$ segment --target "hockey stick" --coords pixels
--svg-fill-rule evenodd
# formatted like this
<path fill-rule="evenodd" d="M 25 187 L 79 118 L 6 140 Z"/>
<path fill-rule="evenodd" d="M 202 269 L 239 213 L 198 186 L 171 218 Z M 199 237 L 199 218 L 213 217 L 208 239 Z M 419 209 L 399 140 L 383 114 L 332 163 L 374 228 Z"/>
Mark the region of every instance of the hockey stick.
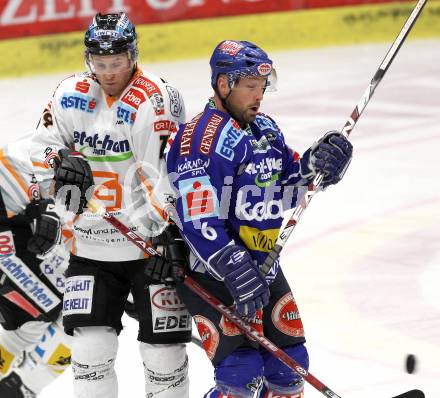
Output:
<path fill-rule="evenodd" d="M 428 0 L 419 0 L 404 25 L 399 34 L 388 51 L 386 55 L 360 100 L 352 112 L 341 131 L 345 137 L 349 137 L 357 122 L 373 95 L 377 86 L 378 86 L 413 26 Z M 280 255 L 280 253 L 296 226 L 305 210 L 316 193 L 324 177 L 323 173 L 318 173 L 308 187 L 306 192 L 299 201 L 292 215 L 279 236 L 274 247 L 267 257 L 264 263 L 261 267 L 261 272 L 265 275 L 269 272 L 273 265 Z"/>
<path fill-rule="evenodd" d="M 263 347 L 278 359 L 301 376 L 315 388 L 329 398 L 342 398 L 320 381 L 290 357 L 281 349 L 265 337 L 261 335 L 245 321 L 236 315 L 230 308 L 226 306 L 213 296 L 189 276 L 185 276 L 184 284 L 201 298 L 227 318 L 233 323 L 247 336 L 252 340 L 256 341 Z M 143 251 L 149 256 L 155 255 L 160 256 L 158 252 L 152 248 L 151 244 L 129 228 L 108 212 L 94 200 L 88 202 L 88 208 L 93 212 L 99 215 L 117 229 L 123 235 Z M 418 390 L 413 390 L 393 398 L 424 398 L 424 394 Z"/>

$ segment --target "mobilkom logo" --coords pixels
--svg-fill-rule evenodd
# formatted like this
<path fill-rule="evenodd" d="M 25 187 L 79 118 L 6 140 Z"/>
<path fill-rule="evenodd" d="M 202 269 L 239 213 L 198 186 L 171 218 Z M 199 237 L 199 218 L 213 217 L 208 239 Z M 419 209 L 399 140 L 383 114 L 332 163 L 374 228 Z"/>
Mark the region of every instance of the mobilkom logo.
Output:
<path fill-rule="evenodd" d="M 100 139 L 99 134 L 89 135 L 85 132 L 74 131 L 74 143 L 81 145 L 79 152 L 85 156 L 91 161 L 102 162 L 117 162 L 124 161 L 131 158 L 133 154 L 130 149 L 130 145 L 128 140 L 113 140 L 109 134 L 106 134 L 103 139 Z M 107 152 L 112 152 L 117 154 L 108 155 Z"/>
<path fill-rule="evenodd" d="M 272 185 L 279 179 L 280 174 L 279 172 L 277 173 L 272 175 L 268 180 L 263 181 L 262 182 L 260 178 L 260 174 L 259 172 L 255 178 L 255 183 L 258 187 L 262 188 L 271 186 Z"/>

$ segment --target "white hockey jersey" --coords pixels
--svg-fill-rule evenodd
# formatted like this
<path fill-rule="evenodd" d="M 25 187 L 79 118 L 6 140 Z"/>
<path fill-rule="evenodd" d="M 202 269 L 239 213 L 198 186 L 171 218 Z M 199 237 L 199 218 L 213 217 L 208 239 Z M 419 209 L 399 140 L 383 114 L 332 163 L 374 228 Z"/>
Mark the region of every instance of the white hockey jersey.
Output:
<path fill-rule="evenodd" d="M 37 182 L 32 171 L 33 167 L 29 157 L 29 149 L 32 132 L 30 132 L 15 141 L 11 142 L 0 148 L 0 190 L 7 213 L 9 217 L 17 214 L 23 211 L 31 200 L 39 198 L 39 192 Z"/>
<path fill-rule="evenodd" d="M 118 99 L 105 95 L 99 83 L 93 75 L 85 73 L 69 77 L 61 82 L 43 115 L 33 139 L 31 154 L 36 177 L 42 187 L 47 188 L 53 176 L 53 160 L 59 149 L 66 148 L 74 149 L 84 155 L 89 162 L 93 173 L 95 185 L 94 197 L 101 201 L 108 211 L 134 230 L 147 237 L 156 234 L 158 229 L 164 225 L 164 215 L 162 209 L 168 195 L 173 194 L 166 178 L 159 179 L 165 168 L 161 153 L 171 132 L 176 130 L 177 124 L 184 122 L 185 111 L 183 101 L 178 90 L 161 79 L 145 71 L 138 69 L 127 87 Z M 143 252 L 134 245 L 98 215 L 86 211 L 74 221 L 74 237 L 72 251 L 75 255 L 102 261 L 121 261 L 138 259 L 144 256 Z M 165 186 L 158 192 L 158 185 Z"/>
<path fill-rule="evenodd" d="M 24 212 L 27 205 L 32 201 L 40 198 L 39 186 L 33 172 L 33 167 L 29 153 L 33 131 L 32 131 L 0 148 L 0 192 L 8 218 Z M 64 290 L 64 273 L 67 268 L 69 257 L 68 248 L 71 244 L 71 234 L 70 220 L 63 219 L 62 238 L 60 244 L 55 246 L 44 258 L 39 265 L 39 269 L 61 294 Z M 26 292 L 30 280 L 36 281 L 41 288 L 46 289 L 37 276 L 17 256 L 11 261 L 20 266 L 24 273 L 10 272 L 0 261 L 0 274 L 6 274 L 18 286 Z M 19 234 L 13 238 L 10 231 L 4 229 L 0 234 L 0 256 L 5 255 L 2 261 L 11 255 L 15 255 L 16 242 L 23 238 Z M 0 216 L 0 225 L 4 221 Z M 53 294 L 45 290 L 48 296 Z M 27 278 L 22 277 L 26 274 Z"/>

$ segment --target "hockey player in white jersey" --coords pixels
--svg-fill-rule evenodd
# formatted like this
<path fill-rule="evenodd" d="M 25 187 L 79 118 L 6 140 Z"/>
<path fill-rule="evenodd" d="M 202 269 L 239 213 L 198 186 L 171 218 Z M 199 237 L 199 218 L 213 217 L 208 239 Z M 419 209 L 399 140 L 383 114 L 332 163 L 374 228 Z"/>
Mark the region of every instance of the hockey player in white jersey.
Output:
<path fill-rule="evenodd" d="M 68 209 L 77 213 L 73 228 L 74 238 L 66 282 L 63 306 L 63 323 L 66 332 L 73 335 L 72 358 L 75 398 L 114 398 L 118 396 L 116 376 L 114 366 L 118 345 L 118 336 L 122 329 L 121 318 L 127 296 L 131 290 L 139 317 L 139 332 L 140 350 L 144 365 L 147 397 L 169 398 L 188 397 L 187 360 L 185 345 L 191 338 L 191 323 L 189 314 L 179 301 L 174 290 L 154 282 L 144 274 L 145 262 L 143 253 L 97 215 L 87 211 L 87 202 L 92 192 L 108 211 L 147 236 L 153 236 L 167 224 L 156 198 L 160 201 L 167 195 L 165 191 L 158 196 L 155 192 L 163 149 L 171 131 L 175 130 L 178 123 L 184 121 L 184 105 L 178 90 L 163 80 L 137 67 L 137 49 L 135 28 L 124 13 L 102 15 L 97 13 L 85 35 L 85 58 L 89 72 L 69 77 L 61 82 L 43 115 L 33 140 L 32 153 L 37 180 L 46 189 L 55 178 L 55 195 Z"/>
<path fill-rule="evenodd" d="M 64 275 L 68 262 L 68 252 L 63 244 L 58 245 L 60 234 L 60 220 L 54 209 L 54 202 L 50 199 L 42 200 L 32 170 L 32 165 L 29 159 L 29 149 L 30 137 L 29 135 L 0 148 L 0 391 L 0 397 L 5 398 L 35 397 L 70 364 L 69 338 L 59 326 L 64 286 Z M 19 369 L 15 367 L 24 351 L 34 352 L 38 365 Z"/>

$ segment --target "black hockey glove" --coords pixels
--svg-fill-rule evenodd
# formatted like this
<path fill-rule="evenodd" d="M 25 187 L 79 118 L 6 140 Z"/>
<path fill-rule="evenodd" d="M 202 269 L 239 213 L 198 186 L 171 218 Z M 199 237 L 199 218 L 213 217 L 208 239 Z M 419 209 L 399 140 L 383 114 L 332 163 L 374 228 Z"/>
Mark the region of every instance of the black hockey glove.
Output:
<path fill-rule="evenodd" d="M 189 251 L 185 243 L 180 234 L 178 227 L 171 223 L 159 236 L 152 238 L 152 246 L 163 256 L 153 256 L 147 259 L 146 262 L 145 274 L 153 281 L 159 283 L 170 283 L 174 282 L 179 283 L 184 280 L 186 266 L 188 263 Z"/>
<path fill-rule="evenodd" d="M 353 151 L 353 147 L 346 137 L 337 131 L 329 131 L 319 140 L 310 147 L 304 154 L 300 161 L 301 167 L 301 174 L 303 178 L 313 178 L 321 171 L 324 175 L 322 185 L 323 189 L 330 185 L 337 184 L 343 177 L 351 161 Z"/>
<path fill-rule="evenodd" d="M 54 177 L 55 181 L 55 194 L 57 197 L 60 192 L 61 199 L 67 210 L 80 215 L 87 206 L 87 191 L 94 184 L 92 171 L 89 164 L 85 158 L 78 152 L 66 149 L 63 149 L 58 152 L 59 158 L 54 158 L 55 166 L 54 165 L 55 173 Z M 67 187 L 66 192 L 60 191 L 62 187 Z"/>
<path fill-rule="evenodd" d="M 27 249 L 34 254 L 43 255 L 47 254 L 55 245 L 59 243 L 61 234 L 61 224 L 60 219 L 55 210 L 55 205 L 53 199 L 44 199 L 46 200 L 35 201 L 27 205 L 25 211 L 25 215 L 31 219 L 34 226 L 33 231 L 34 231 L 33 235 L 29 240 L 27 244 Z"/>

